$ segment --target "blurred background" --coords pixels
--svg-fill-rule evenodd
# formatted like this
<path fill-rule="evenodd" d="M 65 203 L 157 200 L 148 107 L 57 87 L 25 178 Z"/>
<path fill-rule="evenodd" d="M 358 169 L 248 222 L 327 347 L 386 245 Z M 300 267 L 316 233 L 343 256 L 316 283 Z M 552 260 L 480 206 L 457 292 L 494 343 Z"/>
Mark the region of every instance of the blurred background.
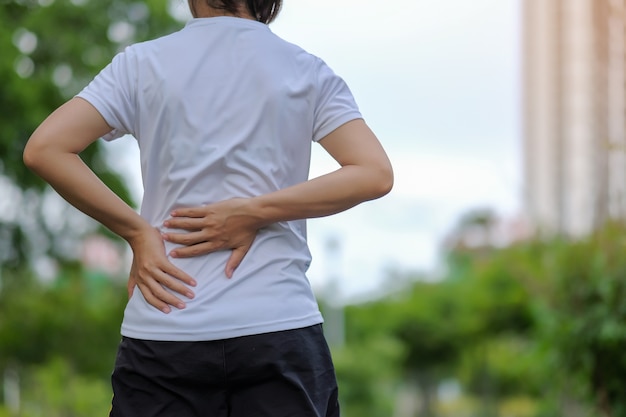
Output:
<path fill-rule="evenodd" d="M 390 195 L 329 218 L 310 220 L 309 233 L 314 260 L 309 276 L 326 319 L 325 328 L 335 358 L 344 417 L 626 417 L 626 27 L 625 0 L 397 0 L 391 3 L 369 0 L 286 0 L 282 14 L 271 27 L 275 33 L 323 58 L 350 85 L 365 118 L 386 147 L 396 170 L 396 186 Z M 125 284 L 130 258 L 126 245 L 64 202 L 22 165 L 21 153 L 28 136 L 50 112 L 76 93 L 126 45 L 179 30 L 189 17 L 185 0 L 0 0 L 0 417 L 88 417 L 108 414 L 111 395 L 109 384 L 126 296 Z M 100 177 L 126 201 L 138 208 L 142 197 L 137 145 L 129 136 L 110 144 L 97 143 L 81 155 Z M 337 165 L 315 145 L 311 176 L 334 170 Z"/>

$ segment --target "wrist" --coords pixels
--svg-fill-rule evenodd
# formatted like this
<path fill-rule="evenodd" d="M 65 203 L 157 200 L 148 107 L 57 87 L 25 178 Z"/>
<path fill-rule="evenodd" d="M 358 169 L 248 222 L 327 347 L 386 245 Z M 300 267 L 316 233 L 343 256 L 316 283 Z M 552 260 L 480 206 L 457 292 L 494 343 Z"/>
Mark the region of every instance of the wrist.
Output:
<path fill-rule="evenodd" d="M 124 231 L 119 233 L 122 238 L 127 241 L 131 248 L 145 239 L 147 233 L 154 232 L 156 229 L 146 222 L 143 224 L 139 224 L 134 227 L 125 228 Z"/>
<path fill-rule="evenodd" d="M 259 196 L 245 199 L 243 209 L 246 217 L 250 219 L 254 227 L 258 230 L 277 221 L 271 217 L 271 209 L 268 205 L 265 196 Z"/>

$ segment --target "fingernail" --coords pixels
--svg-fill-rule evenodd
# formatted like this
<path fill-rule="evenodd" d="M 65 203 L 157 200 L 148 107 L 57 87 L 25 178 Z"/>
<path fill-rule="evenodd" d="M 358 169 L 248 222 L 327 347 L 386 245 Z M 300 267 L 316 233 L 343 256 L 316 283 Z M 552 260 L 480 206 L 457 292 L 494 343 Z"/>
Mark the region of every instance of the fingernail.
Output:
<path fill-rule="evenodd" d="M 162 224 L 166 227 L 169 227 L 170 226 L 170 222 L 168 221 L 166 221 Z"/>
<path fill-rule="evenodd" d="M 194 294 L 191 292 L 189 292 L 185 294 L 187 298 L 191 298 L 190 299 L 194 298 Z"/>
<path fill-rule="evenodd" d="M 192 279 L 191 284 L 192 286 L 196 286 L 197 285 L 197 281 L 193 280 Z"/>
<path fill-rule="evenodd" d="M 170 308 L 166 306 L 167 307 L 163 307 L 162 310 L 162 312 L 166 314 L 169 314 L 171 310 L 170 309 Z"/>
<path fill-rule="evenodd" d="M 173 251 L 171 253 L 170 251 L 170 256 L 175 257 L 179 256 L 178 255 L 177 252 Z"/>

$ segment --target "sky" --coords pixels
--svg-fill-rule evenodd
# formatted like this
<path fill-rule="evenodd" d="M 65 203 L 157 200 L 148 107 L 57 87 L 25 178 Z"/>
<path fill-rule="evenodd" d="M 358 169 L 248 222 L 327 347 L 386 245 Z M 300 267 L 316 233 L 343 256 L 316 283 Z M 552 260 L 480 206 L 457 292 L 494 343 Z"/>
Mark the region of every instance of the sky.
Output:
<path fill-rule="evenodd" d="M 384 293 L 390 270 L 408 274 L 417 272 L 434 274 L 440 265 L 440 242 L 462 214 L 477 208 L 491 208 L 504 217 L 512 217 L 519 213 L 522 187 L 520 141 L 520 0 L 396 0 L 390 3 L 374 0 L 285 0 L 280 17 L 269 27 L 278 35 L 320 57 L 349 84 L 365 119 L 387 150 L 395 171 L 395 185 L 391 193 L 378 200 L 364 203 L 346 212 L 326 218 L 309 220 L 308 229 L 313 261 L 308 276 L 315 290 L 343 303 Z M 315 143 L 311 171 L 312 177 L 334 170 L 339 166 Z M 137 169 L 129 173 L 139 188 L 138 155 L 131 151 L 126 154 L 137 161 L 131 164 Z M 187 7 L 180 1 L 176 7 Z"/>

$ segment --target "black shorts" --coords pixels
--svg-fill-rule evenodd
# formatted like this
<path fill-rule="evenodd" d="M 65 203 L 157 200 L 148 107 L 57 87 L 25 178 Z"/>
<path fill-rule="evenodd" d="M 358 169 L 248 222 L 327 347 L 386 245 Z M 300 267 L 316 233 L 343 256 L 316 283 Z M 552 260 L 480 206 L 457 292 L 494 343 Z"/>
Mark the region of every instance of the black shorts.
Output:
<path fill-rule="evenodd" d="M 339 410 L 336 379 L 328 347 L 324 338 L 321 324 L 306 328 L 207 342 L 173 342 L 151 341 L 123 338 L 119 348 L 112 380 L 114 395 L 110 417 L 339 417 Z"/>

